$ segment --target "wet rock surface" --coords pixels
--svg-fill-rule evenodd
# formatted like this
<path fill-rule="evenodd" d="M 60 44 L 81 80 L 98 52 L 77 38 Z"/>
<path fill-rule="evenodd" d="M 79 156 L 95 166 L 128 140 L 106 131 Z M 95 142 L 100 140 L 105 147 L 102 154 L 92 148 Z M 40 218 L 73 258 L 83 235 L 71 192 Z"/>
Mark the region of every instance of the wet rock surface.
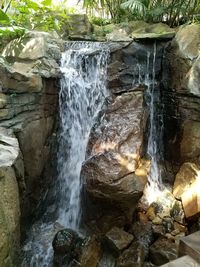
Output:
<path fill-rule="evenodd" d="M 114 227 L 107 233 L 106 233 L 105 237 L 105 241 L 107 245 L 112 252 L 117 255 L 119 255 L 121 251 L 122 251 L 130 245 L 133 240 L 134 236 L 126 232 L 122 229 L 115 227 Z"/>
<path fill-rule="evenodd" d="M 146 183 L 146 177 L 142 176 L 138 176 L 134 173 L 137 168 L 138 167 L 143 144 L 143 131 L 142 126 L 144 115 L 142 107 L 143 105 L 143 101 L 142 92 L 133 92 L 117 97 L 115 100 L 108 108 L 102 120 L 92 133 L 90 139 L 88 146 L 88 154 L 89 158 L 85 162 L 83 166 L 81 175 L 86 185 L 85 185 L 87 192 L 95 198 L 104 199 L 102 200 L 117 203 L 121 206 L 134 208 L 142 195 L 144 187 Z"/>
<path fill-rule="evenodd" d="M 116 267 L 142 267 L 144 262 L 145 256 L 144 248 L 142 244 L 139 242 L 133 242 L 129 248 L 123 252 L 117 260 Z"/>
<path fill-rule="evenodd" d="M 152 262 L 154 264 L 158 266 L 159 266 L 173 260 L 177 258 L 178 254 L 178 248 L 177 244 L 173 243 L 172 241 L 168 240 L 165 238 L 161 238 L 156 241 L 152 245 L 150 248 L 150 253 L 149 255 Z"/>
<path fill-rule="evenodd" d="M 100 243 L 95 236 L 91 236 L 83 238 L 79 236 L 76 232 L 71 229 L 64 229 L 57 232 L 52 243 L 54 251 L 54 266 L 56 267 L 60 266 L 61 267 L 65 266 L 68 267 L 86 267 L 90 266 L 93 267 L 97 267 L 102 255 L 102 252 Z"/>

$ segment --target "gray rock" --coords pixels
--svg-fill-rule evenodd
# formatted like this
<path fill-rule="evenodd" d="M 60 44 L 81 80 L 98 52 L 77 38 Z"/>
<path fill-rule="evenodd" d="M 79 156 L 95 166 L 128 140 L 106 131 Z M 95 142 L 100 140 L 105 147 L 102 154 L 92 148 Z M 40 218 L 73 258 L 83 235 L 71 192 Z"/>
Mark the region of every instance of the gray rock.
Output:
<path fill-rule="evenodd" d="M 144 249 L 143 245 L 139 242 L 133 242 L 129 248 L 122 252 L 122 253 L 118 259 L 117 258 L 117 262 L 116 267 L 142 267 L 144 262 L 145 256 Z"/>
<path fill-rule="evenodd" d="M 178 246 L 177 244 L 172 242 L 172 241 L 165 238 L 161 238 L 159 239 L 153 243 L 153 244 L 150 248 L 149 256 L 152 263 L 159 266 L 164 264 L 177 258 L 178 254 Z"/>

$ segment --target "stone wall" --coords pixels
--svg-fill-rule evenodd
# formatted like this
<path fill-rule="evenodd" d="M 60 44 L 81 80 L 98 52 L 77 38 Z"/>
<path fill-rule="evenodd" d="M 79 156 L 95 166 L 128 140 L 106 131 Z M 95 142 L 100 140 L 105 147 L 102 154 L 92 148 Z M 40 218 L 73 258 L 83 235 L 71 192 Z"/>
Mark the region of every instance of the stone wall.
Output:
<path fill-rule="evenodd" d="M 22 225 L 27 225 L 31 222 L 28 219 L 42 198 L 44 198 L 48 190 L 49 185 L 52 180 L 51 173 L 44 173 L 45 168 L 49 160 L 51 139 L 55 126 L 57 115 L 57 97 L 58 93 L 59 61 L 61 56 L 62 42 L 46 33 L 34 32 L 30 32 L 22 38 L 11 41 L 4 50 L 0 62 L 0 138 L 0 204 L 0 266 L 12 266 L 13 257 L 20 243 L 20 220 Z"/>

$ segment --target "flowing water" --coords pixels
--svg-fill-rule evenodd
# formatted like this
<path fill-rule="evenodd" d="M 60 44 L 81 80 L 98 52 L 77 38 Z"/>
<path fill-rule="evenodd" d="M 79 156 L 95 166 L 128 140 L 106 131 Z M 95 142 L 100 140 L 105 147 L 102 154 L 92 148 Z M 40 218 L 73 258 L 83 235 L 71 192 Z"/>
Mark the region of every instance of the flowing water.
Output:
<path fill-rule="evenodd" d="M 45 215 L 41 220 L 34 224 L 29 234 L 29 239 L 24 247 L 26 256 L 21 267 L 48 267 L 52 266 L 53 251 L 51 245 L 54 236 L 58 228 L 56 222 L 65 227 L 71 228 L 79 231 L 80 227 L 81 211 L 81 200 L 80 202 L 81 186 L 80 174 L 82 164 L 85 159 L 85 153 L 90 131 L 100 110 L 101 110 L 105 99 L 108 95 L 106 87 L 106 79 L 107 63 L 109 56 L 108 48 L 104 44 L 88 42 L 69 42 L 66 46 L 66 50 L 63 54 L 61 62 L 61 70 L 63 74 L 61 81 L 61 86 L 59 94 L 59 106 L 60 122 L 59 139 L 58 162 L 58 174 L 57 185 L 55 186 L 56 202 L 54 205 L 57 210 L 57 215 L 49 221 L 44 221 Z"/>
<path fill-rule="evenodd" d="M 163 119 L 161 99 L 161 95 L 159 83 L 156 76 L 157 45 L 155 41 L 153 48 L 146 48 L 146 62 L 138 62 L 136 65 L 137 72 L 138 74 L 136 78 L 133 82 L 133 86 L 146 85 L 146 91 L 145 95 L 147 104 L 149 108 L 149 126 L 147 146 L 147 154 L 151 160 L 151 164 L 150 171 L 148 177 L 148 183 L 145 189 L 144 196 L 142 200 L 148 204 L 150 204 L 155 201 L 162 196 L 164 188 L 162 182 L 162 167 L 160 163 L 163 159 Z"/>
<path fill-rule="evenodd" d="M 148 185 L 145 191 L 145 195 L 149 204 L 156 200 L 160 195 L 163 189 L 162 187 L 161 170 L 161 166 L 158 165 L 163 158 L 162 140 L 163 130 L 163 120 L 162 109 L 160 106 L 161 97 L 160 92 L 160 88 L 157 84 L 155 75 L 156 59 L 156 43 L 155 41 L 153 51 L 152 66 L 152 70 L 150 67 L 150 55 L 151 54 L 147 53 L 147 72 L 145 82 L 147 86 L 147 93 L 149 100 L 150 119 L 149 120 L 149 132 L 147 149 L 147 153 L 150 157 L 151 161 L 151 165 L 150 170 L 148 177 Z"/>

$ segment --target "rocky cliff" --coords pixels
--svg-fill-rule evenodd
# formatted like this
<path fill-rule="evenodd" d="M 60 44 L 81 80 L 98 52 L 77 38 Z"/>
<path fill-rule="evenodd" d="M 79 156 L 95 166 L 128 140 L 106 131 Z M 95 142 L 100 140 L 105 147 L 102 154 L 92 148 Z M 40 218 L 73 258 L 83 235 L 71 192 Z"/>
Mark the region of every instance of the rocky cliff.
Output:
<path fill-rule="evenodd" d="M 50 150 L 50 142 L 56 121 L 57 115 L 57 91 L 59 72 L 59 63 L 62 47 L 62 42 L 48 34 L 36 32 L 30 32 L 22 38 L 13 40 L 5 48 L 0 59 L 0 135 L 0 171 L 1 175 L 0 182 L 0 211 L 1 215 L 0 224 L 0 266 L 10 266 L 13 259 L 15 248 L 19 247 L 20 238 L 20 220 L 23 225 L 29 224 L 28 219 L 32 212 L 38 204 L 41 198 L 44 198 L 51 180 L 50 174 L 45 168 L 49 160 Z"/>

